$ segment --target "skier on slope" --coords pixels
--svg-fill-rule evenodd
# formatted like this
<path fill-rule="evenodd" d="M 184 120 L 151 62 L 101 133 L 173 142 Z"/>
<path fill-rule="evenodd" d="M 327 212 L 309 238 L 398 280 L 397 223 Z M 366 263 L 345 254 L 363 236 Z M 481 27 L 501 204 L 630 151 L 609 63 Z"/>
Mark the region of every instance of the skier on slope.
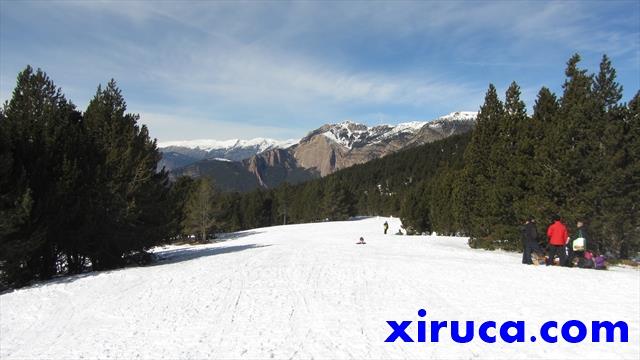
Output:
<path fill-rule="evenodd" d="M 388 222 L 385 221 L 383 226 L 384 228 L 384 233 L 386 236 L 389 227 Z"/>

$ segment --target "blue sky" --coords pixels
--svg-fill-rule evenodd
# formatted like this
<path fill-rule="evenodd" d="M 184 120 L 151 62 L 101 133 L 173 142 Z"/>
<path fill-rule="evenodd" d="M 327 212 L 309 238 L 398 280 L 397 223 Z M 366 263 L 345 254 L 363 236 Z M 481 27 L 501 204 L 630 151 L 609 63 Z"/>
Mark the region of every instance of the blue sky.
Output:
<path fill-rule="evenodd" d="M 0 101 L 10 98 L 16 76 L 27 64 L 42 68 L 78 107 L 84 110 L 99 84 L 115 78 L 124 94 L 130 112 L 139 113 L 153 135 L 161 141 L 209 138 L 214 139 L 269 137 L 280 139 L 299 137 L 322 124 L 350 119 L 371 125 L 430 119 L 458 110 L 478 110 L 489 83 L 494 83 L 502 94 L 512 80 L 519 83 L 529 110 L 540 86 L 547 86 L 560 95 L 565 63 L 575 51 L 583 56 L 582 66 L 595 72 L 603 52 L 611 58 L 628 101 L 640 87 L 640 1 L 525 2 L 521 1 L 478 2 L 435 1 L 413 2 L 230 2 L 214 1 L 174 2 L 40 1 L 36 2 L 0 1 Z"/>

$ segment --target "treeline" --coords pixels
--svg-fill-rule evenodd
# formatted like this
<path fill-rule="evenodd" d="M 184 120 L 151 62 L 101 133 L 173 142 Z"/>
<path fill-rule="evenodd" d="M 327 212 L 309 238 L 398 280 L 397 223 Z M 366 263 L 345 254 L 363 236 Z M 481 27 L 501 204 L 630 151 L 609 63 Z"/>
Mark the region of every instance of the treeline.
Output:
<path fill-rule="evenodd" d="M 621 103 L 623 89 L 616 81 L 616 72 L 608 58 L 603 56 L 598 73 L 592 74 L 578 66 L 581 57 L 574 55 L 567 63 L 562 94 L 559 98 L 546 87 L 540 89 L 531 115 L 527 114 L 517 83 L 511 83 L 502 101 L 491 84 L 479 113 L 475 130 L 471 133 L 410 149 L 340 171 L 324 178 L 295 186 L 285 185 L 269 191 L 257 191 L 245 194 L 220 194 L 215 200 L 221 209 L 215 217 L 220 230 L 237 230 L 285 223 L 344 219 L 354 215 L 400 215 L 409 233 L 435 232 L 450 235 L 457 234 L 471 236 L 470 245 L 475 247 L 513 249 L 520 248 L 520 226 L 526 218 L 533 218 L 544 227 L 554 214 L 559 214 L 570 227 L 578 220 L 588 222 L 596 250 L 625 258 L 640 249 L 640 102 L 638 92 L 628 104 Z"/>
<path fill-rule="evenodd" d="M 591 231 L 591 243 L 598 252 L 610 252 L 617 256 L 625 257 L 639 250 L 640 244 L 640 140 L 639 93 L 627 104 L 620 103 L 623 88 L 616 81 L 616 72 L 607 56 L 603 56 L 598 73 L 590 74 L 579 66 L 580 57 L 576 53 L 567 63 L 562 97 L 558 98 L 548 89 L 543 87 L 539 92 L 531 116 L 527 116 L 525 104 L 520 100 L 520 88 L 513 82 L 506 92 L 504 102 L 499 99 L 494 87 L 490 85 L 478 117 L 477 126 L 465 154 L 465 166 L 452 190 L 454 202 L 460 209 L 455 215 L 459 228 L 471 236 L 473 246 L 513 249 L 519 247 L 519 226 L 526 217 L 533 217 L 541 224 L 548 225 L 550 215 L 558 214 L 572 227 L 578 219 L 588 223 Z"/>
<path fill-rule="evenodd" d="M 343 170 L 326 177 L 294 186 L 286 184 L 274 189 L 243 193 L 220 193 L 209 180 L 182 177 L 170 184 L 165 171 L 155 171 L 161 155 L 136 115 L 127 113 L 124 98 L 112 79 L 103 90 L 100 86 L 84 113 L 79 112 L 43 72 L 29 67 L 20 73 L 11 99 L 0 110 L 0 288 L 21 286 L 33 280 L 48 279 L 56 275 L 113 268 L 145 260 L 145 250 L 161 243 L 191 240 L 209 241 L 215 233 L 282 224 L 345 219 L 355 215 L 401 216 L 407 232 L 469 235 L 471 247 L 518 249 L 520 242 L 519 227 L 525 218 L 533 217 L 541 224 L 547 224 L 552 214 L 560 214 L 570 226 L 579 219 L 588 223 L 595 250 L 626 257 L 640 250 L 640 92 L 627 104 L 620 102 L 623 95 L 608 57 L 604 56 L 596 75 L 578 67 L 580 56 L 574 55 L 567 64 L 563 93 L 559 98 L 544 86 L 539 92 L 531 115 L 527 114 L 517 83 L 512 83 L 501 101 L 493 84 L 489 86 L 474 131 L 410 149 Z"/>
<path fill-rule="evenodd" d="M 105 88 L 99 87 L 84 113 L 80 112 L 42 71 L 27 67 L 18 77 L 12 97 L 0 110 L 0 288 L 21 286 L 32 280 L 48 279 L 58 274 L 74 274 L 90 269 L 107 269 L 125 265 L 128 257 L 175 236 L 178 197 L 171 191 L 166 172 L 155 172 L 160 155 L 146 127 L 138 125 L 138 115 L 126 113 L 126 104 L 113 79 Z"/>
<path fill-rule="evenodd" d="M 404 216 L 424 214 L 423 190 L 426 185 L 443 183 L 440 175 L 449 170 L 462 170 L 464 151 L 471 138 L 471 132 L 409 149 L 342 170 L 323 178 L 296 185 L 284 184 L 274 189 L 253 191 L 248 193 L 222 193 L 209 190 L 216 185 L 207 178 L 192 179 L 181 177 L 176 183 L 186 190 L 188 200 L 184 204 L 184 216 L 197 221 L 184 221 L 183 234 L 196 234 L 199 239 L 203 238 L 202 224 L 208 223 L 197 219 L 211 219 L 207 234 L 219 231 L 231 231 L 283 224 L 337 220 L 345 220 L 354 215 L 387 215 Z M 450 200 L 445 194 L 435 193 L 440 190 L 434 186 L 429 192 L 430 204 L 441 209 L 448 207 Z M 201 200 L 208 198 L 212 204 L 208 217 L 202 212 Z M 447 226 L 449 219 L 439 211 L 433 221 L 442 221 L 440 227 Z M 427 227 L 420 227 L 414 231 L 428 231 Z"/>

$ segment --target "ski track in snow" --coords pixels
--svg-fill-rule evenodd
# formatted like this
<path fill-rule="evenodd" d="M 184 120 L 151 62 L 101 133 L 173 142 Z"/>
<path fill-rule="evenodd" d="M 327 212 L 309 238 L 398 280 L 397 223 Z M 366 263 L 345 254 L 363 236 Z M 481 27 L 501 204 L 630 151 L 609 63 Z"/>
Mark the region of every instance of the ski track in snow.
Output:
<path fill-rule="evenodd" d="M 234 233 L 228 241 L 198 246 L 170 246 L 154 250 L 163 258 L 157 265 L 86 274 L 56 280 L 0 295 L 0 359 L 36 358 L 131 358 L 135 359 L 178 358 L 306 359 L 311 358 L 489 358 L 493 359 L 552 358 L 599 359 L 640 357 L 640 271 L 617 267 L 604 271 L 520 265 L 521 254 L 468 249 L 465 238 L 382 235 L 382 224 L 388 220 L 391 234 L 401 226 L 397 218 L 368 218 L 355 221 L 281 226 Z M 578 319 L 589 325 L 592 320 L 625 320 L 629 326 L 629 343 L 590 343 L 568 344 L 561 339 L 555 345 L 539 342 L 487 344 L 476 338 L 469 344 L 455 344 L 443 334 L 441 343 L 384 343 L 391 330 L 385 321 L 414 321 L 408 332 L 415 340 L 417 309 L 427 309 L 426 321 L 476 320 L 476 330 L 481 321 L 527 320 L 527 342 L 544 321 Z M 367 245 L 355 245 L 360 235 L 365 237 Z"/>

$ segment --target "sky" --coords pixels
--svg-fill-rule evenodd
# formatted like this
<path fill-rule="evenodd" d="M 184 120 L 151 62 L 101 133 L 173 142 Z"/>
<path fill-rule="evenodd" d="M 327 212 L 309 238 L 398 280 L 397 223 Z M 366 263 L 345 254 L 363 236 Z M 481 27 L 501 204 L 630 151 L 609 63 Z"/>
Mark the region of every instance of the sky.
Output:
<path fill-rule="evenodd" d="M 79 109 L 84 110 L 99 86 L 115 78 L 127 102 L 129 112 L 138 113 L 158 141 L 265 137 L 277 139 L 298 138 L 323 124 L 349 120 L 373 125 L 432 119 L 454 111 L 478 111 L 489 83 L 493 83 L 502 94 L 513 80 L 522 87 L 522 97 L 530 111 L 538 91 L 544 85 L 561 95 L 566 61 L 575 53 L 582 55 L 581 67 L 596 72 L 603 53 L 611 57 L 627 101 L 640 89 L 640 1 L 496 1 L 346 2 L 328 1 L 308 2 L 142 1 L 0 1 L 0 101 L 9 100 L 18 73 L 28 65 L 43 69 Z"/>

